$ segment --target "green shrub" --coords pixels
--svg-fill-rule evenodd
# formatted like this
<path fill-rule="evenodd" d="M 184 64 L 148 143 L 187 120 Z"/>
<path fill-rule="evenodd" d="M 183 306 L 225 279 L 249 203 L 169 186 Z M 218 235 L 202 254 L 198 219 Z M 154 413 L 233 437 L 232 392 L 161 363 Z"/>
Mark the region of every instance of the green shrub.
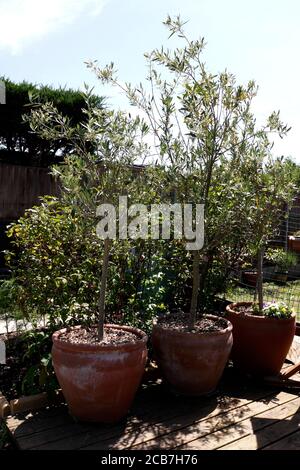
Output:
<path fill-rule="evenodd" d="M 14 285 L 19 289 L 18 302 L 22 304 L 22 315 L 34 323 L 38 317 L 46 317 L 48 326 L 55 328 L 83 323 L 92 323 L 96 321 L 100 282 L 102 247 L 96 235 L 95 228 L 89 220 L 80 218 L 73 208 L 52 197 L 44 197 L 40 206 L 30 209 L 18 222 L 11 225 L 8 232 L 15 250 L 6 253 L 6 258 L 15 275 Z M 153 317 L 159 312 L 163 313 L 176 308 L 185 309 L 186 293 L 191 281 L 184 247 L 177 241 L 162 240 L 158 243 L 142 240 L 134 241 L 134 248 L 130 239 L 121 244 L 116 244 L 112 246 L 107 295 L 107 310 L 108 320 L 138 326 L 150 331 Z"/>

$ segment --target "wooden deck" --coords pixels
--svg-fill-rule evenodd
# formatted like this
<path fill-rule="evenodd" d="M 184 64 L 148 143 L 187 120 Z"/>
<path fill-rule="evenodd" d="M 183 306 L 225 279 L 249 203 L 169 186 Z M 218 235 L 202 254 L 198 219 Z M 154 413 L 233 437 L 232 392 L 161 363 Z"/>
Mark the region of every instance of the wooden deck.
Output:
<path fill-rule="evenodd" d="M 93 449 L 97 450 L 118 449 L 146 450 L 153 449 L 177 450 L 244 449 L 300 449 L 300 392 L 289 390 L 277 390 L 238 376 L 229 369 L 216 394 L 208 398 L 190 398 L 173 396 L 159 380 L 143 385 L 138 393 L 130 414 L 123 422 L 115 425 L 107 425 L 76 423 L 68 414 L 66 405 L 7 418 L 7 424 L 18 449 Z"/>

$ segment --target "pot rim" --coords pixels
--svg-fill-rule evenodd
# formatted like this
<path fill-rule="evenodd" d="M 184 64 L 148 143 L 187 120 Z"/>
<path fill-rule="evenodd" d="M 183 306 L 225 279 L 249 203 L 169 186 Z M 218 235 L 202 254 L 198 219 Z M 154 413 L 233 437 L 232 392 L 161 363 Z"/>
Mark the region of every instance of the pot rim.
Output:
<path fill-rule="evenodd" d="M 232 331 L 233 327 L 232 323 L 226 318 L 210 314 L 205 314 L 205 318 L 206 317 L 213 319 L 217 319 L 222 318 L 227 324 L 226 328 L 225 328 L 221 330 L 208 332 L 202 331 L 190 332 L 192 331 L 183 331 L 172 329 L 168 327 L 165 327 L 161 325 L 157 322 L 157 319 L 154 319 L 153 324 L 153 328 L 160 329 L 166 331 L 170 334 L 175 335 L 190 335 L 194 337 L 197 336 L 218 336 L 218 335 L 230 333 Z"/>
<path fill-rule="evenodd" d="M 69 328 L 65 328 L 58 330 L 52 334 L 52 338 L 53 344 L 61 348 L 71 350 L 76 350 L 80 351 L 84 350 L 92 352 L 95 351 L 105 351 L 120 350 L 120 349 L 128 351 L 136 348 L 146 344 L 148 340 L 148 336 L 145 332 L 138 328 L 125 325 L 109 324 L 104 324 L 105 327 L 128 331 L 136 335 L 138 337 L 135 341 L 116 344 L 96 344 L 76 343 L 72 343 L 69 341 L 61 339 L 60 336 L 68 330 L 69 331 L 76 329 L 81 329 L 84 325 L 79 325 Z"/>
<path fill-rule="evenodd" d="M 239 312 L 234 310 L 235 307 L 244 305 L 245 306 L 249 306 L 253 304 L 255 302 L 244 301 L 242 302 L 235 302 L 230 304 L 226 306 L 226 311 L 231 313 L 235 315 L 240 318 L 247 318 L 256 319 L 259 321 L 274 321 L 279 322 L 277 321 L 288 322 L 292 320 L 292 319 L 296 320 L 296 313 L 292 311 L 292 315 L 288 318 L 281 318 L 267 317 L 263 315 L 246 315 L 242 314 Z"/>

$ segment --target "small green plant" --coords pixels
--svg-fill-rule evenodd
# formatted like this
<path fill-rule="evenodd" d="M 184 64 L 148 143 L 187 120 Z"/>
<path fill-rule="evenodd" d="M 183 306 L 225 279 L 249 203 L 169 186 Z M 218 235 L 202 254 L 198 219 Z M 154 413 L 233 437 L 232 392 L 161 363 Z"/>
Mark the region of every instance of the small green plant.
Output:
<path fill-rule="evenodd" d="M 293 311 L 283 302 L 276 302 L 265 306 L 263 309 L 263 315 L 267 317 L 277 318 L 281 319 L 290 318 L 292 315 Z"/>
<path fill-rule="evenodd" d="M 297 265 L 298 259 L 297 255 L 296 254 L 292 252 L 286 251 L 283 249 L 277 248 L 279 249 L 268 250 L 265 255 L 266 259 L 276 264 L 277 271 L 288 271 L 288 269 L 292 267 Z"/>
<path fill-rule="evenodd" d="M 295 232 L 294 231 L 293 236 L 296 238 L 300 238 L 300 230 Z"/>

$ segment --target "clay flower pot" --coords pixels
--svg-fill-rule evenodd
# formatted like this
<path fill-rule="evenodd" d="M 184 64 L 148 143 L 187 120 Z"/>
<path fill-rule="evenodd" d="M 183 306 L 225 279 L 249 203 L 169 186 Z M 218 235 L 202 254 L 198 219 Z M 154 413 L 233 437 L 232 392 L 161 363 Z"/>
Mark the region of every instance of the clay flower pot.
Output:
<path fill-rule="evenodd" d="M 273 274 L 273 279 L 275 282 L 283 284 L 287 282 L 288 276 L 288 271 L 275 271 Z"/>
<path fill-rule="evenodd" d="M 247 270 L 242 272 L 242 282 L 249 286 L 254 287 L 256 286 L 257 280 L 257 271 L 256 271 Z"/>
<path fill-rule="evenodd" d="M 208 394 L 215 389 L 220 379 L 228 360 L 232 345 L 232 325 L 226 320 L 227 325 L 223 330 L 212 332 L 196 332 L 178 331 L 156 323 L 153 328 L 152 337 L 152 342 L 157 362 L 160 369 L 164 377 L 171 386 L 174 391 L 181 394 L 195 396 Z M 212 315 L 205 316 L 212 319 L 218 318 Z"/>
<path fill-rule="evenodd" d="M 237 307 L 242 306 L 251 306 L 252 302 L 241 302 L 228 305 L 226 309 L 227 317 L 233 326 L 233 346 L 231 355 L 234 365 L 247 373 L 258 376 L 276 375 L 280 372 L 293 340 L 296 327 L 296 319 L 294 313 L 291 318 L 285 319 L 271 318 L 263 316 L 251 315 L 246 315 L 237 311 Z"/>
<path fill-rule="evenodd" d="M 288 239 L 288 246 L 289 250 L 296 252 L 296 253 L 300 253 L 300 237 L 289 236 Z"/>
<path fill-rule="evenodd" d="M 136 335 L 136 341 L 120 344 L 76 344 L 60 339 L 61 334 L 65 333 L 65 329 L 57 331 L 53 335 L 52 359 L 56 375 L 69 408 L 71 415 L 82 421 L 107 422 L 116 422 L 126 415 L 130 407 L 142 378 L 147 357 L 147 335 L 139 329 L 126 326 L 106 325 L 112 328 L 125 330 Z"/>

